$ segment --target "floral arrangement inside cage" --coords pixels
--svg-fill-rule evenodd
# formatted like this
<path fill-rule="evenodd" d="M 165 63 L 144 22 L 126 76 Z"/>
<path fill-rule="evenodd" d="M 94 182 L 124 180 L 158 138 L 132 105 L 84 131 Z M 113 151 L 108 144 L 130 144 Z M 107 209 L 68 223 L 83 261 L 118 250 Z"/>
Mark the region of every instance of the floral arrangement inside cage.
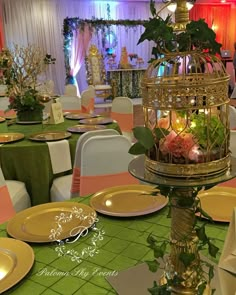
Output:
<path fill-rule="evenodd" d="M 134 135 L 138 141 L 129 149 L 131 154 L 145 154 L 145 167 L 149 170 L 160 175 L 180 177 L 198 177 L 204 175 L 214 175 L 226 170 L 230 164 L 229 137 L 228 83 L 229 77 L 222 62 L 216 55 L 222 45 L 215 41 L 215 34 L 203 20 L 188 22 L 184 30 L 176 30 L 172 25 L 170 15 L 164 20 L 157 15 L 145 25 L 145 31 L 140 38 L 139 43 L 147 39 L 155 41 L 156 45 L 152 52 L 156 58 L 151 60 L 143 79 L 141 85 L 145 123 L 144 127 L 134 127 Z"/>
<path fill-rule="evenodd" d="M 53 58 L 48 54 L 44 54 L 41 48 L 31 45 L 27 47 L 21 47 L 17 45 L 14 45 L 13 49 L 4 49 L 0 59 L 4 67 L 1 67 L 5 83 L 7 86 L 7 94 L 9 97 L 9 103 L 8 110 L 11 109 L 16 110 L 18 121 L 42 121 L 44 106 L 40 100 L 41 96 L 37 88 L 40 85 L 38 81 L 38 76 L 44 72 L 48 64 L 55 63 L 55 58 Z"/>

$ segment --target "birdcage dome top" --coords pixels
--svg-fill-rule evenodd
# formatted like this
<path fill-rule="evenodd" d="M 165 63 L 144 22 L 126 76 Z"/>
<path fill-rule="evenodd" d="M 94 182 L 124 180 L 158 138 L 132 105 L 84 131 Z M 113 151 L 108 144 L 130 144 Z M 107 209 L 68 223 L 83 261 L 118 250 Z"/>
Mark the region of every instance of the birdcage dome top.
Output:
<path fill-rule="evenodd" d="M 166 55 L 153 61 L 149 66 L 146 71 L 141 85 L 143 101 L 144 106 L 162 109 L 185 108 L 193 108 L 193 99 L 198 101 L 198 106 L 194 107 L 202 107 L 203 99 L 205 107 L 224 103 L 228 101 L 228 86 L 229 76 L 226 71 L 224 66 L 220 59 L 214 55 L 195 51 L 189 52 L 179 52 L 166 54 Z"/>

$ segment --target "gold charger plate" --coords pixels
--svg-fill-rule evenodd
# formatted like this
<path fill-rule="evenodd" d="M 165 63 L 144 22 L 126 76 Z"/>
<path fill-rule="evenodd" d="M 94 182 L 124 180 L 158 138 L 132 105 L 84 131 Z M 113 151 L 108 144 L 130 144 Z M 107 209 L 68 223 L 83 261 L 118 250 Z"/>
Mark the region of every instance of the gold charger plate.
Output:
<path fill-rule="evenodd" d="M 232 217 L 234 207 L 236 207 L 236 188 L 226 187 L 221 186 L 217 186 L 208 190 L 199 192 L 198 196 L 201 202 L 201 206 L 204 211 L 209 215 L 211 216 L 214 221 L 223 222 L 230 222 Z"/>
<path fill-rule="evenodd" d="M 29 125 L 42 124 L 42 121 L 16 121 L 16 124 L 23 125 Z"/>
<path fill-rule="evenodd" d="M 155 212 L 161 209 L 166 206 L 168 202 L 168 198 L 161 195 L 152 196 L 151 192 L 155 191 L 154 187 L 147 185 L 126 185 L 124 186 L 120 186 L 108 188 L 94 194 L 90 201 L 91 207 L 98 212 L 107 215 L 121 217 L 139 216 Z"/>
<path fill-rule="evenodd" d="M 5 143 L 9 143 L 21 140 L 22 139 L 24 139 L 24 134 L 20 133 L 0 133 L 0 142 L 1 144 Z"/>
<path fill-rule="evenodd" d="M 17 118 L 16 114 L 12 114 L 14 115 L 6 115 L 5 118 L 7 120 L 12 120 Z"/>
<path fill-rule="evenodd" d="M 56 131 L 51 132 L 49 131 L 44 131 L 46 132 L 41 132 L 33 134 L 32 133 L 29 137 L 30 140 L 37 141 L 43 141 L 41 142 L 50 141 L 56 141 L 66 139 L 70 137 L 71 137 L 72 134 L 68 132 Z"/>
<path fill-rule="evenodd" d="M 65 117 L 66 119 L 77 120 L 85 119 L 90 118 L 94 118 L 98 116 L 95 114 L 81 113 L 75 114 L 77 113 L 69 113 L 71 114 L 67 114 Z"/>
<path fill-rule="evenodd" d="M 0 269 L 0 293 L 4 292 L 13 286 L 26 276 L 32 267 L 34 262 L 34 253 L 32 248 L 27 244 L 21 241 L 10 238 L 0 238 L 0 260 L 1 264 Z"/>
<path fill-rule="evenodd" d="M 106 129 L 106 127 L 102 125 L 74 125 L 76 126 L 72 126 L 68 128 L 67 127 L 67 131 L 74 133 L 84 133 L 90 131 L 97 130 Z"/>
<path fill-rule="evenodd" d="M 83 220 L 73 214 L 75 208 L 82 211 L 83 215 L 88 217 L 89 216 L 96 215 L 95 211 L 90 207 L 86 205 L 81 203 L 71 202 L 54 202 L 35 206 L 22 211 L 18 213 L 8 222 L 7 227 L 7 231 L 10 236 L 23 241 L 38 243 L 51 242 L 54 240 L 60 239 L 60 240 L 71 237 L 72 231 L 80 226 L 84 228 L 88 228 L 92 225 L 91 222 L 91 217 Z M 53 239 L 50 235 L 52 230 L 58 230 L 58 225 L 55 219 L 62 215 L 60 214 L 65 214 L 68 218 L 71 214 L 72 217 L 70 221 L 66 222 L 61 221 L 62 231 L 58 238 Z"/>
<path fill-rule="evenodd" d="M 5 118 L 1 117 L 0 118 L 0 123 L 7 121 L 6 120 Z"/>
<path fill-rule="evenodd" d="M 111 118 L 102 117 L 99 117 L 95 118 L 91 118 L 80 120 L 80 123 L 83 124 L 93 125 L 100 124 L 108 124 L 113 122 L 113 119 Z"/>

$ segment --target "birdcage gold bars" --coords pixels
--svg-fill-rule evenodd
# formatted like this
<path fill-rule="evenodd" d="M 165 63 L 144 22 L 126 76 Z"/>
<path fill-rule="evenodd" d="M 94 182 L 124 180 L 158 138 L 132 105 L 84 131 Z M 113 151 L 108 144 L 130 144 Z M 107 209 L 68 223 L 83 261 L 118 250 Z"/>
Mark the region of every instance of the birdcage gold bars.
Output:
<path fill-rule="evenodd" d="M 177 52 L 165 55 L 165 57 L 157 59 L 150 65 L 145 73 L 141 86 L 143 101 L 143 106 L 145 121 L 145 126 L 152 130 L 155 138 L 155 146 L 146 153 L 146 168 L 155 173 L 167 176 L 190 177 L 200 177 L 204 175 L 212 176 L 227 170 L 230 164 L 229 147 L 229 132 L 228 87 L 229 77 L 220 59 L 213 55 L 208 54 L 195 51 Z"/>

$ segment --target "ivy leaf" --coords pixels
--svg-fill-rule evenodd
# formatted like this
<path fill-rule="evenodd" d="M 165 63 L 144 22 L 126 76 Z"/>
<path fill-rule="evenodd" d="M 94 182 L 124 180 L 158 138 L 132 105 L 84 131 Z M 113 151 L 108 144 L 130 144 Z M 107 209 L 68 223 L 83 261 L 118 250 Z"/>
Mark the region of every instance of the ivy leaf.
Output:
<path fill-rule="evenodd" d="M 136 155 L 145 154 L 146 150 L 146 148 L 138 142 L 137 142 L 133 144 L 130 148 L 128 152 L 131 154 Z"/>
<path fill-rule="evenodd" d="M 153 295 L 159 295 L 160 294 L 159 291 L 159 287 L 156 282 L 157 281 L 154 281 L 153 286 L 152 288 L 148 288 L 148 292 Z"/>
<path fill-rule="evenodd" d="M 196 233 L 199 239 L 200 240 L 206 243 L 208 240 L 208 239 L 205 232 L 205 227 L 204 225 L 198 228 L 196 228 Z"/>
<path fill-rule="evenodd" d="M 167 218 L 171 218 L 171 206 L 168 206 L 168 209 Z"/>
<path fill-rule="evenodd" d="M 148 267 L 151 272 L 156 272 L 158 269 L 160 265 L 160 263 L 156 260 L 152 260 L 154 261 L 144 261 L 147 263 Z"/>
<path fill-rule="evenodd" d="M 155 281 L 152 288 L 148 288 L 148 292 L 153 295 L 171 295 L 171 290 L 170 292 L 167 288 L 169 287 L 165 284 L 160 286 L 157 285 L 156 281 Z"/>
<path fill-rule="evenodd" d="M 164 138 L 166 136 L 170 133 L 167 129 L 161 128 L 155 128 L 154 130 L 155 134 L 158 139 Z"/>
<path fill-rule="evenodd" d="M 149 128 L 141 126 L 136 126 L 138 127 L 133 128 L 133 133 L 135 137 L 141 145 L 147 149 L 148 149 L 152 148 L 155 142 L 154 143 L 154 138 L 152 132 Z"/>
<path fill-rule="evenodd" d="M 149 236 L 147 238 L 147 242 L 150 246 L 153 250 L 153 247 L 157 241 L 150 233 Z"/>
<path fill-rule="evenodd" d="M 172 189 L 171 187 L 164 186 L 160 186 L 160 193 L 162 196 L 169 197 L 170 193 Z"/>
<path fill-rule="evenodd" d="M 195 258 L 195 254 L 193 253 L 180 253 L 179 258 L 181 262 L 182 260 L 182 262 L 186 268 L 187 267 L 193 262 Z"/>
<path fill-rule="evenodd" d="M 208 278 L 209 276 L 209 284 L 214 276 L 214 266 L 213 265 L 209 265 Z"/>
<path fill-rule="evenodd" d="M 198 287 L 197 291 L 198 291 L 197 295 L 203 295 L 204 293 L 204 291 L 206 287 L 206 282 L 201 283 Z"/>
<path fill-rule="evenodd" d="M 208 250 L 210 255 L 215 258 L 217 253 L 218 253 L 219 249 L 218 247 L 213 244 L 209 241 L 208 242 Z"/>
<path fill-rule="evenodd" d="M 160 246 L 155 246 L 153 250 L 154 250 L 154 257 L 158 259 L 159 258 L 163 258 L 164 254 L 165 254 L 163 250 Z"/>
<path fill-rule="evenodd" d="M 152 16 L 156 16 L 157 12 L 156 14 L 155 1 L 156 0 L 150 0 L 150 11 L 152 15 Z"/>

